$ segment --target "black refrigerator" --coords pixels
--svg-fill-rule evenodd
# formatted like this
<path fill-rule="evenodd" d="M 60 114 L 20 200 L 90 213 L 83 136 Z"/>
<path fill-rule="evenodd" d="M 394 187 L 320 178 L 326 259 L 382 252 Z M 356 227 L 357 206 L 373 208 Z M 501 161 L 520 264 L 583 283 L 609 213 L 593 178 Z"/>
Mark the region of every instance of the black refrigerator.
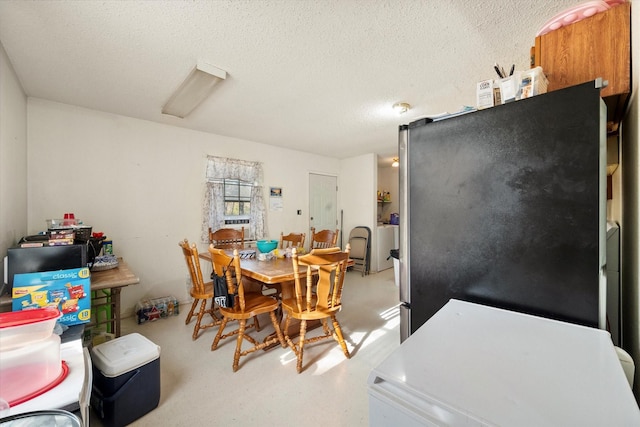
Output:
<path fill-rule="evenodd" d="M 405 340 L 452 298 L 468 301 L 593 327 L 604 328 L 606 307 L 606 106 L 600 97 L 601 79 L 507 104 L 444 119 L 421 119 L 400 127 L 399 146 L 400 168 L 400 249 L 399 253 L 401 341 Z"/>

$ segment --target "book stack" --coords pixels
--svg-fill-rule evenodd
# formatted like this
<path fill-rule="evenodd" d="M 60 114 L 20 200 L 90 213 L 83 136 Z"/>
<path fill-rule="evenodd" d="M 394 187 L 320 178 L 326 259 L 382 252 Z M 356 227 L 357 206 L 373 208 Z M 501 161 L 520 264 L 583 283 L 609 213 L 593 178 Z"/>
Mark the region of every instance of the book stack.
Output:
<path fill-rule="evenodd" d="M 75 236 L 75 232 L 72 230 L 57 230 L 52 232 L 51 230 L 49 240 L 48 242 L 49 246 L 70 245 L 74 243 Z"/>

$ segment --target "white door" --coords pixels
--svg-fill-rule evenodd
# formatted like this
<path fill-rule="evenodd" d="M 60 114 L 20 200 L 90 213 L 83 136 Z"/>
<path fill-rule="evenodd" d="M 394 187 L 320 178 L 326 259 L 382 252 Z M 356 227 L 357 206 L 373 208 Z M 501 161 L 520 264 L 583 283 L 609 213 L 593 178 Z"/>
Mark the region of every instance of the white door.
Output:
<path fill-rule="evenodd" d="M 337 220 L 337 177 L 333 176 L 310 173 L 309 178 L 309 195 L 310 205 L 309 209 L 310 217 L 310 228 L 315 227 L 316 231 L 327 229 L 334 230 L 338 229 Z M 308 238 L 310 242 L 310 233 Z"/>

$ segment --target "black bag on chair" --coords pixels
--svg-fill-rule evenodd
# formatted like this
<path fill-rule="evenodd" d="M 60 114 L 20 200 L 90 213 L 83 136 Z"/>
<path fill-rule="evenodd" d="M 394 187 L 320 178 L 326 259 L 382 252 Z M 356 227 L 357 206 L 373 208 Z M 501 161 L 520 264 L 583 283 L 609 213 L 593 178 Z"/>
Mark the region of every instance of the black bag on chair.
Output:
<path fill-rule="evenodd" d="M 214 301 L 218 306 L 228 308 L 232 308 L 234 299 L 233 295 L 229 294 L 225 275 L 219 276 L 214 272 L 210 275 L 213 281 L 214 291 Z"/>

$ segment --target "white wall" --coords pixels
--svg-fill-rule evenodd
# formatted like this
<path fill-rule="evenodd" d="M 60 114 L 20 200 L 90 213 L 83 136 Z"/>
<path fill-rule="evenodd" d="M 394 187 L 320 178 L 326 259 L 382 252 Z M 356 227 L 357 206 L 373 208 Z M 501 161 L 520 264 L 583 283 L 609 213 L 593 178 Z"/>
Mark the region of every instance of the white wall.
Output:
<path fill-rule="evenodd" d="M 343 248 L 348 243 L 349 235 L 352 229 L 357 226 L 365 226 L 370 228 L 372 232 L 372 253 L 371 266 L 375 265 L 375 258 L 376 196 L 377 166 L 377 156 L 373 154 L 368 154 L 341 161 L 341 172 L 339 182 L 340 203 L 343 213 L 343 221 L 342 225 L 343 235 Z"/>
<path fill-rule="evenodd" d="M 635 362 L 636 370 L 634 389 L 635 398 L 640 404 L 640 248 L 640 225 L 639 221 L 640 207 L 640 176 L 638 172 L 640 167 L 640 152 L 638 145 L 640 138 L 640 107 L 638 99 L 640 64 L 640 32 L 632 30 L 632 76 L 633 80 L 632 93 L 629 109 L 624 121 L 622 129 L 623 140 L 622 145 L 622 185 L 623 203 L 621 233 L 621 253 L 622 269 L 621 275 L 623 306 L 623 347 L 632 357 Z M 640 28 L 640 8 L 632 7 L 632 28 Z"/>
<path fill-rule="evenodd" d="M 60 217 L 66 212 L 72 212 L 96 231 L 101 231 L 114 241 L 114 254 L 124 257 L 141 280 L 141 284 L 122 290 L 123 312 L 130 315 L 138 299 L 173 294 L 181 300 L 188 299 L 185 283 L 187 271 L 177 244 L 183 238 L 198 242 L 202 218 L 201 205 L 204 188 L 204 174 L 207 154 L 264 162 L 265 201 L 270 186 L 283 187 L 283 212 L 267 211 L 270 238 L 278 238 L 281 231 L 304 231 L 308 229 L 308 177 L 310 171 L 339 175 L 341 165 L 339 160 L 232 138 L 209 134 L 42 100 L 30 98 L 28 102 L 29 167 L 28 204 L 28 231 L 33 234 L 46 228 L 46 219 Z M 303 215 L 296 215 L 296 209 L 303 209 Z"/>
<path fill-rule="evenodd" d="M 27 143 L 27 100 L 23 90 L 2 45 L 0 43 L 0 247 L 1 259 L 6 253 L 7 248 L 13 246 L 21 236 L 25 235 L 27 228 L 27 159 L 26 155 Z M 4 274 L 4 267 L 0 262 L 0 274 Z"/>

